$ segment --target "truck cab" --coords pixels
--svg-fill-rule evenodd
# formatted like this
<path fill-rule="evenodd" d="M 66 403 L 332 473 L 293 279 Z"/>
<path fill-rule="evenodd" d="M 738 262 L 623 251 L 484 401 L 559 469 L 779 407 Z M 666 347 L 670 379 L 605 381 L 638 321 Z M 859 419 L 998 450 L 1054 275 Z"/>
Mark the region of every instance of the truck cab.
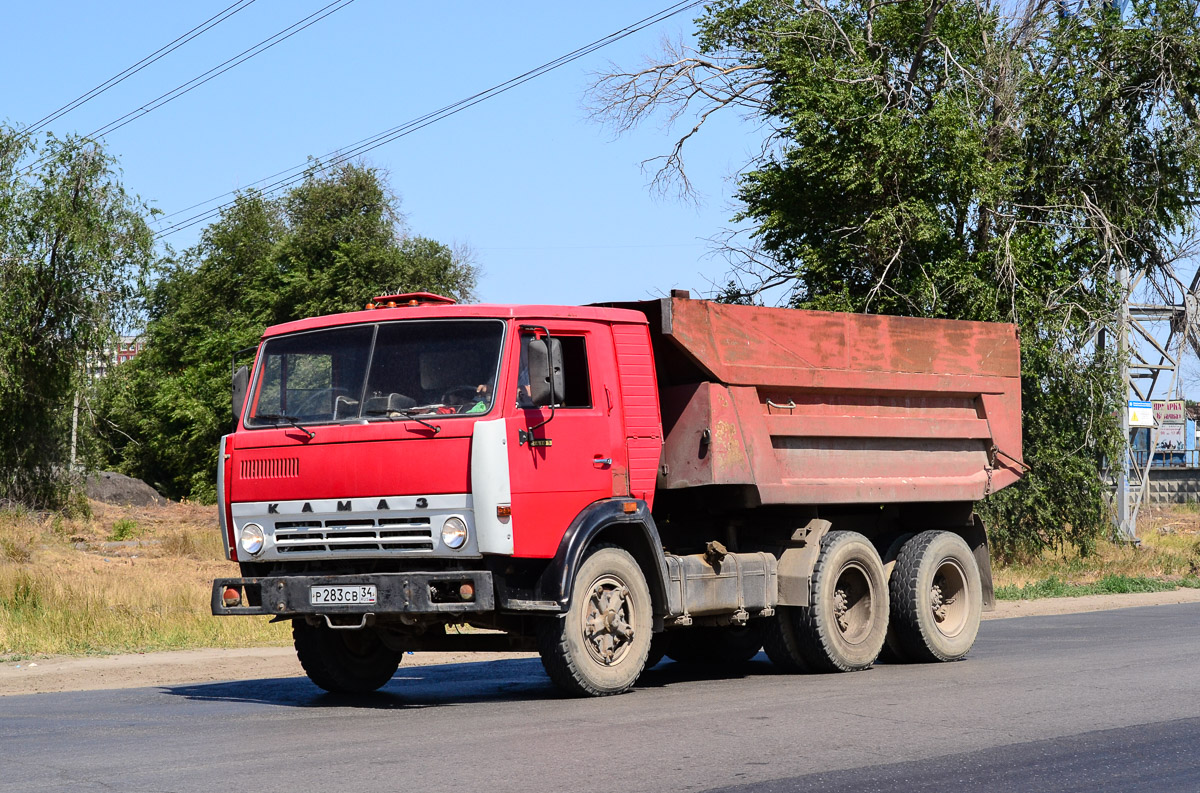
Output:
<path fill-rule="evenodd" d="M 457 305 L 435 295 L 379 296 L 364 310 L 270 327 L 260 344 L 232 433 L 224 437 L 217 480 L 227 556 L 240 564 L 243 577 L 215 582 L 212 607 L 217 614 L 266 614 L 296 621 L 301 634 L 356 629 L 396 638 L 394 650 L 442 646 L 445 624 L 468 621 L 483 628 L 516 628 L 506 647 L 528 647 L 527 615 L 559 611 L 562 593 L 543 583 L 573 524 L 601 511 L 632 517 L 650 511 L 661 433 L 646 316 L 626 309 Z"/>
<path fill-rule="evenodd" d="M 589 504 L 607 498 L 633 496 L 650 504 L 661 431 L 653 390 L 654 376 L 644 315 L 617 309 L 511 308 L 502 316 L 491 306 L 457 306 L 398 295 L 404 303 L 345 315 L 286 324 L 269 330 L 261 345 L 236 431 L 225 438 L 221 488 L 229 558 L 259 567 L 304 562 L 314 568 L 341 560 L 476 559 L 495 554 L 525 558 L 553 558 L 568 524 Z M 528 350 L 549 337 L 555 349 L 553 404 L 536 404 L 531 394 Z M 262 527 L 261 547 L 241 543 L 248 522 Z M 630 423 L 624 409 L 628 395 L 638 412 Z"/>

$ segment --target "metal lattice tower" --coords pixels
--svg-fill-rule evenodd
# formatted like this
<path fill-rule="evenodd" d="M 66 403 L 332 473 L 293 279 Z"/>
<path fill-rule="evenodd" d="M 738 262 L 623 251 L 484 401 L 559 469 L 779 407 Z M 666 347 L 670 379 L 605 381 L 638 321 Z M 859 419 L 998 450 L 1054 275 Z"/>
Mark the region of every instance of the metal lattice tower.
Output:
<path fill-rule="evenodd" d="M 1118 353 L 1121 360 L 1125 399 L 1147 400 L 1171 398 L 1177 390 L 1180 366 L 1185 349 L 1189 346 L 1200 356 L 1200 268 L 1186 286 L 1169 266 L 1159 270 L 1160 278 L 1147 278 L 1144 272 L 1131 281 L 1128 269 L 1120 269 L 1119 276 L 1125 298 L 1121 310 L 1121 332 L 1117 335 Z M 1148 449 L 1143 462 L 1134 452 L 1130 431 L 1128 410 L 1122 405 L 1122 431 L 1126 442 L 1122 462 L 1115 468 L 1114 521 L 1118 537 L 1137 543 L 1136 523 L 1139 510 L 1147 495 L 1151 468 L 1159 433 L 1158 426 L 1151 428 Z"/>

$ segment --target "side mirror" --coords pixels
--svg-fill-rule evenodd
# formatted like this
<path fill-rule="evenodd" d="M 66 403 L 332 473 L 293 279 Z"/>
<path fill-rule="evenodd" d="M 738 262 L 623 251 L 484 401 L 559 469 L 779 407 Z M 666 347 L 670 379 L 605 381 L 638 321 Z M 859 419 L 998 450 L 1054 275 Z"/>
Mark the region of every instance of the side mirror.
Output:
<path fill-rule="evenodd" d="M 530 395 L 533 405 L 537 407 L 549 406 L 562 401 L 564 393 L 564 385 L 561 342 L 557 339 L 551 338 L 547 339 L 535 338 L 528 342 L 528 363 L 530 379 Z"/>
<path fill-rule="evenodd" d="M 235 421 L 235 425 L 241 421 L 244 404 L 247 394 L 249 379 L 249 369 L 245 365 L 237 369 L 232 378 L 232 410 Z"/>

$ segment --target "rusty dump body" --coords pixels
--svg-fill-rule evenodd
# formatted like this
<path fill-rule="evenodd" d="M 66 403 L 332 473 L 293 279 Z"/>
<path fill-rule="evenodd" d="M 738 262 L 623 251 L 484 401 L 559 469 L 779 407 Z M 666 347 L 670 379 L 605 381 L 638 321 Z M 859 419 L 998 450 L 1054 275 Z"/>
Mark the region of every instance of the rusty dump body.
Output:
<path fill-rule="evenodd" d="M 634 304 L 650 318 L 661 397 L 665 439 L 657 485 L 660 492 L 712 486 L 740 486 L 748 505 L 855 505 L 924 502 L 973 502 L 1018 480 L 1021 470 L 1020 354 L 1015 326 L 1008 324 L 908 318 L 729 305 L 674 297 Z"/>

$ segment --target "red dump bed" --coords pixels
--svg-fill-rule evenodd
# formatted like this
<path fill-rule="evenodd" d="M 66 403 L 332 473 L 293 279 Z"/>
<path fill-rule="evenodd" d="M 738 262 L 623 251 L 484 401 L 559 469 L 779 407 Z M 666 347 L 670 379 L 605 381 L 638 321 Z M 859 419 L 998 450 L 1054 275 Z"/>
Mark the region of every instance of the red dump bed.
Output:
<path fill-rule="evenodd" d="M 1020 357 L 1015 325 L 907 318 L 726 305 L 677 297 L 636 305 L 649 316 L 660 387 L 665 438 L 658 488 L 675 489 L 713 485 L 753 486 L 762 504 L 830 504 L 974 501 L 1017 480 L 1021 466 Z"/>

